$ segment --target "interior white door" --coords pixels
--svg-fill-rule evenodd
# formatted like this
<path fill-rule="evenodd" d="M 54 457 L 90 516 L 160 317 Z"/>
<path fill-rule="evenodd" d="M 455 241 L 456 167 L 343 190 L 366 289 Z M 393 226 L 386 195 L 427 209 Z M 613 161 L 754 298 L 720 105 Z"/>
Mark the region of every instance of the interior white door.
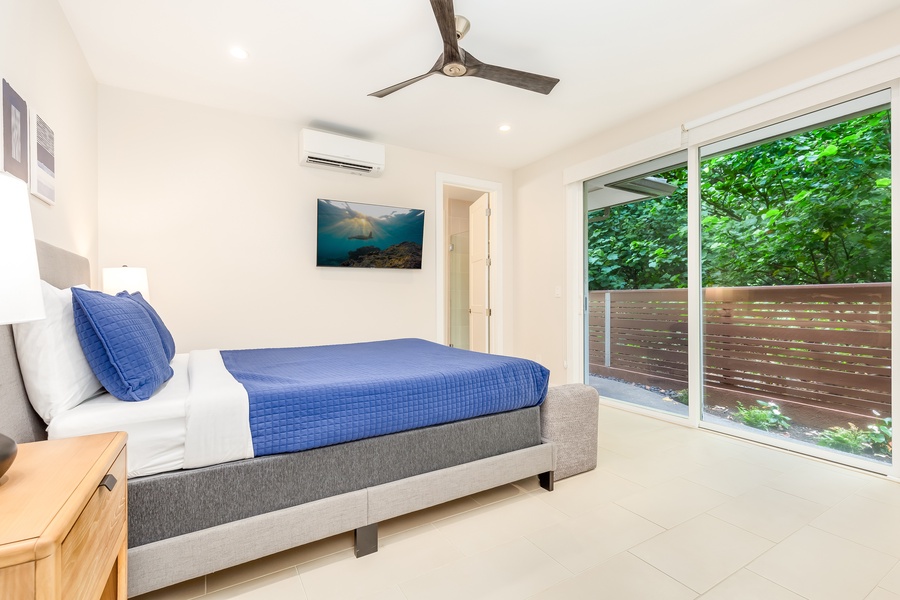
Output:
<path fill-rule="evenodd" d="M 489 194 L 485 193 L 469 207 L 469 259 L 470 263 L 469 274 L 469 341 L 471 350 L 486 353 L 490 351 L 490 297 L 489 293 L 490 265 L 489 222 L 490 215 Z"/>

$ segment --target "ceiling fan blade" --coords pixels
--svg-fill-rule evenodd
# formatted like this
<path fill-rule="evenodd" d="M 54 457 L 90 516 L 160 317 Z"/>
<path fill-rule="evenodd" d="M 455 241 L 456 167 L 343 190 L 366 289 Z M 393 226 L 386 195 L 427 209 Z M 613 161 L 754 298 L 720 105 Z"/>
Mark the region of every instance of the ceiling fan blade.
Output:
<path fill-rule="evenodd" d="M 435 74 L 437 71 L 429 71 L 429 72 L 419 76 L 369 94 L 367 95 L 382 98 L 390 94 L 428 77 Z"/>
<path fill-rule="evenodd" d="M 543 94 L 549 94 L 557 83 L 559 79 L 483 63 L 467 52 L 464 52 L 464 63 L 467 69 L 466 76 L 473 76 Z"/>
<path fill-rule="evenodd" d="M 434 74 L 441 72 L 442 61 L 442 57 L 438 57 L 438 58 L 431 70 L 424 74 L 386 88 L 369 94 L 371 96 L 382 98 L 405 87 L 428 77 Z"/>
<path fill-rule="evenodd" d="M 455 14 L 453 4 L 453 0 L 430 0 L 432 7 L 440 32 L 444 45 L 443 64 L 462 62 L 456 33 L 455 18 Z"/>

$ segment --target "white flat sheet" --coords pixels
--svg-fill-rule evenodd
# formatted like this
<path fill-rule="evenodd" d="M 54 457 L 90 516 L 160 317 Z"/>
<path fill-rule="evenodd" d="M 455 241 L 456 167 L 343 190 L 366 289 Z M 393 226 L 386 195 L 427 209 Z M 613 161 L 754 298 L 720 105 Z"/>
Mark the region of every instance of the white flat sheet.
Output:
<path fill-rule="evenodd" d="M 252 438 L 249 423 L 249 399 L 246 390 L 228 371 L 218 350 L 191 351 L 188 368 L 190 391 L 186 414 L 186 439 L 184 449 L 184 468 L 193 468 L 253 457 Z"/>
<path fill-rule="evenodd" d="M 171 364 L 174 376 L 146 401 L 125 402 L 105 393 L 55 416 L 48 427 L 49 438 L 53 439 L 114 431 L 128 432 L 127 453 L 128 477 L 136 477 L 253 457 L 252 442 L 249 425 L 249 408 L 246 391 L 228 372 L 217 349 L 175 355 Z"/>

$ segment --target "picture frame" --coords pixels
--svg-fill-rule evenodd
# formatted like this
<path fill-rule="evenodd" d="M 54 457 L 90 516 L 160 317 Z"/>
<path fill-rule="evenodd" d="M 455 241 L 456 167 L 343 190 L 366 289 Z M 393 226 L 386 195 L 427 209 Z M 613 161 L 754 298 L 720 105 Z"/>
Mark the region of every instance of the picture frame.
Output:
<path fill-rule="evenodd" d="M 30 193 L 51 206 L 56 204 L 55 185 L 55 135 L 53 130 L 36 111 L 32 111 L 31 123 L 30 150 L 31 163 L 30 168 Z"/>
<path fill-rule="evenodd" d="M 384 205 L 330 200 L 320 198 L 317 202 L 317 267 L 345 267 L 391 269 L 410 269 L 421 270 L 425 210 Z"/>
<path fill-rule="evenodd" d="M 27 183 L 29 179 L 29 126 L 27 105 L 25 101 L 11 86 L 4 78 L 2 84 L 2 125 L 3 147 L 3 167 L 5 171 Z"/>

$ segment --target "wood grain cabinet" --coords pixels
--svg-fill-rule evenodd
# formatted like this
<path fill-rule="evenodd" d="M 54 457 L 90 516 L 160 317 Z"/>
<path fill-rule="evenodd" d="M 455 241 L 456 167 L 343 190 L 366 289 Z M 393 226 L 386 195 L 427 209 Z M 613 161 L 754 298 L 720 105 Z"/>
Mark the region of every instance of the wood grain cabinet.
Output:
<path fill-rule="evenodd" d="M 0 597 L 4 600 L 66 600 L 127 599 L 127 552 L 126 433 L 110 433 L 20 445 L 17 458 L 0 485 Z"/>

